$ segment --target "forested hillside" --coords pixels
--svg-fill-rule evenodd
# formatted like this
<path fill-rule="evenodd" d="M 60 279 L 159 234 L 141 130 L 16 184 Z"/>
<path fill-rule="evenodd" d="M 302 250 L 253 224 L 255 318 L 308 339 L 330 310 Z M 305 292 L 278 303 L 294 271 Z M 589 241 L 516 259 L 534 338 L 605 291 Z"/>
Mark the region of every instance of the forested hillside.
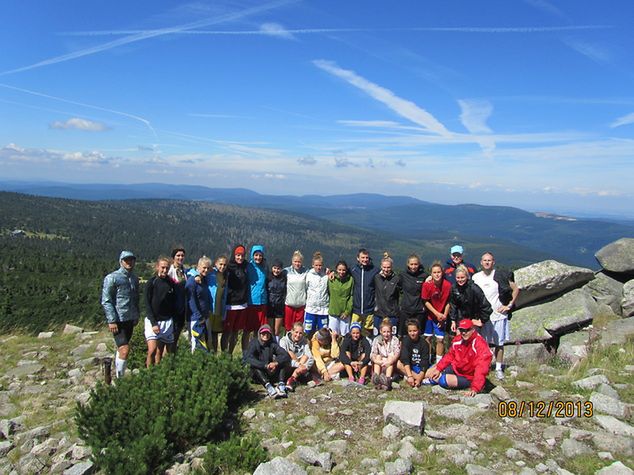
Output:
<path fill-rule="evenodd" d="M 70 320 L 87 325 L 97 325 L 103 320 L 99 302 L 101 283 L 104 275 L 118 267 L 117 259 L 121 249 L 132 249 L 139 257 L 137 272 L 144 278 L 151 274 L 150 262 L 158 256 L 168 254 L 173 245 L 183 245 L 188 251 L 187 263 L 192 264 L 203 254 L 214 256 L 228 252 L 237 242 L 249 246 L 260 243 L 266 245 L 268 258 L 280 257 L 287 266 L 293 251 L 300 248 L 308 260 L 314 251 L 320 250 L 331 267 L 340 257 L 353 264 L 357 248 L 366 246 L 377 259 L 387 249 L 395 259 L 397 269 L 403 268 L 406 256 L 415 251 L 421 256 L 426 267 L 436 258 L 446 259 L 452 241 L 416 235 L 409 239 L 397 239 L 391 234 L 373 232 L 293 213 L 200 202 L 159 200 L 107 201 L 96 202 L 38 197 L 13 193 L 0 193 L 0 244 L 3 250 L 0 259 L 0 329 L 22 328 L 32 332 L 54 327 Z M 521 266 L 550 256 L 501 242 L 483 243 L 463 241 L 474 261 L 486 249 L 492 249 L 501 264 L 510 267 Z M 11 235 L 16 230 L 25 231 L 23 236 Z"/>

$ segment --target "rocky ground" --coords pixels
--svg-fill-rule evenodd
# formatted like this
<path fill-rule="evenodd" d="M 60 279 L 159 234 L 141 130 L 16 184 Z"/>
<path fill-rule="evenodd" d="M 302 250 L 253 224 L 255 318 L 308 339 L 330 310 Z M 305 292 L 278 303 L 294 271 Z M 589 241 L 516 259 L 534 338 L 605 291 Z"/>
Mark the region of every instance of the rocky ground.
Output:
<path fill-rule="evenodd" d="M 571 370 L 557 358 L 540 363 L 525 360 L 507 368 L 504 382 L 493 381 L 489 393 L 466 399 L 460 391 L 449 392 L 437 387 L 414 390 L 401 386 L 388 393 L 340 381 L 312 388 L 301 387 L 286 400 L 273 400 L 263 397 L 242 413 L 245 427 L 260 434 L 273 460 L 259 467 L 257 473 L 444 473 L 633 473 L 634 464 L 634 343 L 630 340 L 623 344 L 597 348 Z M 39 338 L 23 336 L 3 337 L 0 365 L 0 474 L 66 473 L 71 474 L 94 473 L 89 450 L 77 436 L 72 417 L 76 404 L 88 401 L 90 389 L 101 376 L 99 361 L 113 352 L 110 336 L 104 332 L 87 332 L 68 326 L 64 333 L 41 334 Z M 169 473 L 187 473 L 200 464 L 204 447 L 178 457 Z M 538 401 L 572 401 L 558 414 L 554 405 L 551 414 L 536 414 Z M 521 402 L 525 401 L 522 417 L 512 410 L 519 411 Z"/>

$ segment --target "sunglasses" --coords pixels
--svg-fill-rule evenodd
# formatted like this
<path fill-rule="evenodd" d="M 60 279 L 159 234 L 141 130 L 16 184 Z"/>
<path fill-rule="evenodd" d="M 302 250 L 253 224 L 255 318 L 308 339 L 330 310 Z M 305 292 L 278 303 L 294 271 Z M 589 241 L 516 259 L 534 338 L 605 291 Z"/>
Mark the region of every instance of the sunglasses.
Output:
<path fill-rule="evenodd" d="M 461 328 L 460 328 L 457 330 L 461 333 L 466 333 L 474 329 L 472 328 L 467 329 Z"/>

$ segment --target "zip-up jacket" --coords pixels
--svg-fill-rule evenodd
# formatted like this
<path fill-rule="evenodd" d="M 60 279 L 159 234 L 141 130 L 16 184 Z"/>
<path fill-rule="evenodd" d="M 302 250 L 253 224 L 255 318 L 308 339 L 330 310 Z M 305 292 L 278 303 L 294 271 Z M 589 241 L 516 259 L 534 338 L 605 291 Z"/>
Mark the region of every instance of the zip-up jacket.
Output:
<path fill-rule="evenodd" d="M 374 276 L 375 288 L 375 299 L 376 297 L 375 315 L 381 317 L 397 317 L 399 314 L 399 309 L 400 281 L 397 275 L 393 273 L 386 277 L 379 273 Z"/>
<path fill-rule="evenodd" d="M 109 274 L 104 278 L 101 303 L 104 310 L 107 323 L 115 323 L 127 321 L 137 321 L 139 318 L 139 278 L 133 273 L 121 267 L 119 269 Z"/>
<path fill-rule="evenodd" d="M 304 337 L 298 342 L 293 341 L 290 330 L 280 341 L 280 346 L 287 351 L 291 360 L 291 366 L 296 367 L 300 366 L 298 360 L 302 358 L 305 354 L 307 358 L 305 365 L 308 369 L 311 369 L 314 363 L 314 358 L 311 351 L 308 340 Z M 296 360 L 291 357 L 290 356 L 291 351 L 295 356 Z"/>
<path fill-rule="evenodd" d="M 211 310 L 211 300 L 207 278 L 201 278 L 201 282 L 199 285 L 195 279 L 196 275 L 190 275 L 186 283 L 187 299 L 190 312 L 190 321 L 200 321 L 208 318 Z"/>
<path fill-rule="evenodd" d="M 274 339 L 272 339 L 265 344 L 258 338 L 251 341 L 247 349 L 244 359 L 247 364 L 254 368 L 261 369 L 265 369 L 266 365 L 274 361 L 279 362 L 279 367 L 288 366 L 290 365 L 290 357 L 286 350 L 280 347 Z"/>
<path fill-rule="evenodd" d="M 310 269 L 307 273 L 306 278 L 306 305 L 305 312 L 320 315 L 328 315 L 330 298 L 328 292 L 328 275 L 324 273 L 317 273 L 314 269 Z"/>
<path fill-rule="evenodd" d="M 401 315 L 413 316 L 416 315 L 423 315 L 425 312 L 424 302 L 421 298 L 421 292 L 423 284 L 428 275 L 421 265 L 414 273 L 407 269 L 399 275 L 401 292 L 400 305 Z"/>
<path fill-rule="evenodd" d="M 455 271 L 457 267 L 450 258 L 446 261 L 446 265 L 443 272 L 446 279 L 452 284 L 456 283 L 455 276 Z M 477 268 L 472 264 L 463 261 L 460 265 L 464 265 L 467 269 L 471 278 L 477 271 Z"/>
<path fill-rule="evenodd" d="M 352 314 L 353 304 L 353 291 L 354 281 L 352 277 L 348 275 L 344 280 L 340 280 L 337 275 L 333 280 L 328 280 L 328 289 L 330 297 L 329 314 L 333 316 L 339 317 L 343 315 L 349 318 Z"/>
<path fill-rule="evenodd" d="M 146 315 L 152 326 L 157 326 L 159 321 L 166 321 L 173 318 L 177 314 L 178 308 L 177 306 L 178 298 L 176 286 L 169 277 L 163 278 L 154 275 L 147 283 L 145 291 L 146 303 Z"/>
<path fill-rule="evenodd" d="M 285 305 L 296 308 L 301 307 L 306 305 L 306 278 L 307 272 L 305 268 L 303 267 L 298 271 L 291 266 L 284 269 L 287 280 L 287 288 Z"/>
<path fill-rule="evenodd" d="M 449 298 L 450 307 L 449 320 L 457 324 L 463 319 L 479 319 L 484 323 L 489 320 L 492 309 L 482 290 L 474 283 L 470 279 L 461 287 L 457 283 L 452 286 Z"/>
<path fill-rule="evenodd" d="M 355 265 L 350 272 L 354 280 L 353 301 L 353 313 L 360 315 L 367 315 L 374 313 L 375 303 L 375 284 L 374 279 L 375 275 L 379 273 L 380 269 L 376 268 L 371 261 L 367 266 Z"/>
<path fill-rule="evenodd" d="M 327 370 L 327 366 L 331 361 L 340 359 L 340 350 L 336 338 L 332 338 L 331 346 L 327 348 L 320 346 L 317 337 L 318 333 L 316 331 L 311 340 L 311 351 L 315 360 L 315 364 L 320 375 L 323 375 Z"/>
<path fill-rule="evenodd" d="M 248 304 L 250 293 L 250 289 L 247 271 L 248 264 L 245 259 L 240 265 L 235 260 L 235 250 L 239 246 L 236 246 L 233 251 L 227 267 L 227 305 L 244 305 Z"/>
<path fill-rule="evenodd" d="M 480 392 L 484 386 L 486 377 L 489 371 L 492 357 L 489 347 L 483 337 L 474 331 L 470 339 L 465 341 L 459 334 L 452 341 L 451 346 L 447 354 L 437 363 L 436 368 L 441 372 L 451 365 L 455 374 L 467 378 L 471 383 L 470 389 L 476 392 Z"/>
<path fill-rule="evenodd" d="M 279 308 L 283 307 L 285 303 L 287 290 L 287 278 L 286 273 L 282 272 L 277 278 L 269 272 L 267 280 L 267 288 L 269 303 L 272 307 Z"/>
<path fill-rule="evenodd" d="M 364 367 L 370 363 L 371 346 L 366 337 L 362 337 L 358 340 L 353 340 L 349 332 L 344 338 L 340 347 L 340 361 L 345 365 L 350 365 L 352 361 L 360 361 Z M 347 356 L 349 352 L 350 356 Z"/>
<path fill-rule="evenodd" d="M 251 256 L 250 261 L 247 267 L 247 272 L 250 289 L 250 298 L 249 303 L 255 305 L 266 305 L 268 301 L 267 295 L 266 278 L 266 261 L 264 260 L 259 265 L 254 262 L 253 255 L 258 251 L 264 254 L 264 247 L 260 245 L 254 245 L 251 249 Z"/>

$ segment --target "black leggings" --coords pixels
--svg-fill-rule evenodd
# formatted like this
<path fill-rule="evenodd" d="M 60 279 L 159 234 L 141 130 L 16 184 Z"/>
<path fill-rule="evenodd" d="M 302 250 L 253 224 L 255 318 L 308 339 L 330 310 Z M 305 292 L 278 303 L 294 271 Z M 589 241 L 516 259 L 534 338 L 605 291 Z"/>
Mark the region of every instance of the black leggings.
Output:
<path fill-rule="evenodd" d="M 265 369 L 255 368 L 251 367 L 251 374 L 253 381 L 259 384 L 265 385 L 269 383 L 275 384 L 276 383 L 285 383 L 288 378 L 292 373 L 293 368 L 289 366 L 279 366 L 272 372 Z"/>

